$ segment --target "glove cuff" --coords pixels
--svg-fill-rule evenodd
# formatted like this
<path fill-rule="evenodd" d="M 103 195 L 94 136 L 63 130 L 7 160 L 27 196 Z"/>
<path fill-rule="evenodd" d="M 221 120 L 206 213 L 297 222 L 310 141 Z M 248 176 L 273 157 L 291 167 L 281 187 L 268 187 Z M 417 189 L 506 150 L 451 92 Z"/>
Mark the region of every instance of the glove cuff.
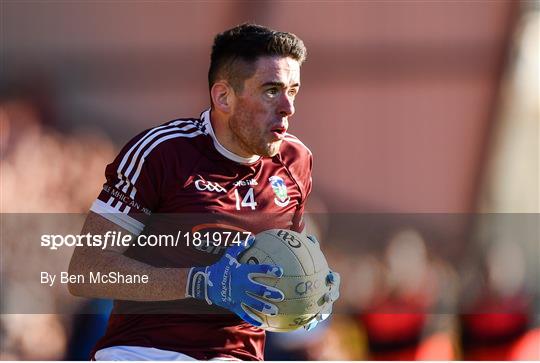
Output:
<path fill-rule="evenodd" d="M 207 277 L 206 267 L 194 267 L 189 270 L 186 286 L 186 297 L 190 297 L 201 300 L 205 300 L 210 306 L 213 303 L 208 299 L 207 286 Z"/>

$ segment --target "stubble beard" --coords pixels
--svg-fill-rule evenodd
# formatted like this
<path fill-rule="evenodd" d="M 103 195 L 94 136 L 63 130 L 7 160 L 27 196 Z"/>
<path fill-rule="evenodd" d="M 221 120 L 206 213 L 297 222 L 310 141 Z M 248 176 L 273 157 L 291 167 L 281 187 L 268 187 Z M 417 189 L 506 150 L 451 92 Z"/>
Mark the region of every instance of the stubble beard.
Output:
<path fill-rule="evenodd" d="M 253 127 L 253 123 L 250 117 L 244 113 L 239 114 L 234 113 L 229 120 L 229 127 L 232 133 L 234 142 L 238 144 L 243 150 L 251 154 L 266 157 L 274 157 L 278 152 L 282 141 L 274 142 L 269 142 L 265 141 L 263 135 Z"/>

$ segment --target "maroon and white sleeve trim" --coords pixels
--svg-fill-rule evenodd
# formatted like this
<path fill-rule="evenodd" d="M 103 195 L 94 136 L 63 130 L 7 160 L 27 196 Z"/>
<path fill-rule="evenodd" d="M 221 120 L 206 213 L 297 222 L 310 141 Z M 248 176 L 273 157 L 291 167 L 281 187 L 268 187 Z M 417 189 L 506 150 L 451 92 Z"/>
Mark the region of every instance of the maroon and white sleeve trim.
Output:
<path fill-rule="evenodd" d="M 138 221 L 127 214 L 96 198 L 90 209 L 93 212 L 98 214 L 117 225 L 125 229 L 135 235 L 139 235 L 142 231 L 144 227 L 144 224 Z"/>

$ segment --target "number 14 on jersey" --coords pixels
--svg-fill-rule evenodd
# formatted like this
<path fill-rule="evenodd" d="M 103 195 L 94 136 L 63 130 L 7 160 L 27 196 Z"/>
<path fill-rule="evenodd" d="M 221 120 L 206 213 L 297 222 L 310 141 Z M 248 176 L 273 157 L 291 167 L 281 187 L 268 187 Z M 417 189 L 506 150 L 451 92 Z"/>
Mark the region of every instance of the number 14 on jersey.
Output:
<path fill-rule="evenodd" d="M 249 189 L 242 199 L 241 195 L 238 190 L 239 189 L 234 189 L 234 192 L 236 204 L 236 210 L 241 210 L 241 208 L 248 208 L 248 207 L 255 211 L 257 204 L 254 197 L 254 192 L 253 188 L 249 188 Z"/>

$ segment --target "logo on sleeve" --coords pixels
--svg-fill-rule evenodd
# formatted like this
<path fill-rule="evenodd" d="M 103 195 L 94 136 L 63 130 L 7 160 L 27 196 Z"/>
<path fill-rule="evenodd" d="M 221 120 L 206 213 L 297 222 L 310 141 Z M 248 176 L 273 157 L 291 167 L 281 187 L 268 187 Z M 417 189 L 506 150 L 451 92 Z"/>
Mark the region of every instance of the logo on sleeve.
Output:
<path fill-rule="evenodd" d="M 281 177 L 277 176 L 273 176 L 269 178 L 270 184 L 276 196 L 274 199 L 274 201 L 278 206 L 283 207 L 287 206 L 289 204 L 290 198 L 288 194 L 287 188 L 284 181 Z"/>

